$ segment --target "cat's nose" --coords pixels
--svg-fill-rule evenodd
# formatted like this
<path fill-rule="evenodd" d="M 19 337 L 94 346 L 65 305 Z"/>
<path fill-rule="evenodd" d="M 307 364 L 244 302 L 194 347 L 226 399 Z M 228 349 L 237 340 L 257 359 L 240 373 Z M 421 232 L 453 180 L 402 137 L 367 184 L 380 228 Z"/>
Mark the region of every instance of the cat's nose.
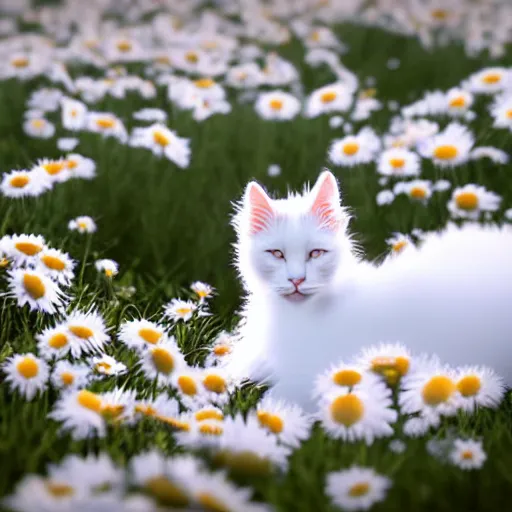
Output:
<path fill-rule="evenodd" d="M 302 278 L 290 278 L 289 281 L 293 283 L 296 288 L 305 281 L 305 277 L 300 277 Z"/>

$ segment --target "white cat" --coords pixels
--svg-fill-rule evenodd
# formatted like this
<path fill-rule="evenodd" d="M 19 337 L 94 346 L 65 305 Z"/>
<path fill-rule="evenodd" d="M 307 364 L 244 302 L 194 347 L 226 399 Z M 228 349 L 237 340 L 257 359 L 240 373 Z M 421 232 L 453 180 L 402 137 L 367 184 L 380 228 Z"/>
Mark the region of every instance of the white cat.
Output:
<path fill-rule="evenodd" d="M 315 377 L 331 365 L 342 360 L 348 362 L 364 347 L 381 342 L 401 342 L 415 353 L 434 353 L 450 365 L 474 364 L 491 366 L 504 378 L 508 386 L 512 385 L 512 230 L 468 224 L 461 228 L 451 226 L 443 232 L 428 235 L 420 248 L 410 247 L 378 266 L 361 260 L 346 230 L 349 218 L 341 205 L 336 179 L 328 170 L 321 174 L 312 190 L 280 200 L 272 200 L 256 182 L 250 182 L 234 219 L 237 235 L 237 266 L 248 294 L 239 340 L 228 367 L 240 377 L 245 376 L 257 381 L 269 380 L 275 384 L 272 393 L 280 398 L 294 401 L 312 411 L 311 392 Z"/>

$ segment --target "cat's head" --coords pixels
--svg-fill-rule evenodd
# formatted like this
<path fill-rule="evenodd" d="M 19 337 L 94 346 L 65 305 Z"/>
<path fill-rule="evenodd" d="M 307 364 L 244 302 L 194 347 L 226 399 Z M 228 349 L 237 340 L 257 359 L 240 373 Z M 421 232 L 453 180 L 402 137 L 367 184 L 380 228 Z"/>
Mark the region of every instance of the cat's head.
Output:
<path fill-rule="evenodd" d="M 330 171 L 323 171 L 311 191 L 306 189 L 303 195 L 292 194 L 286 199 L 272 200 L 257 182 L 250 182 L 238 207 L 233 223 L 236 229 L 238 238 L 236 246 L 238 270 L 248 290 L 252 292 L 262 290 L 273 293 L 290 302 L 302 302 L 320 293 L 331 284 L 345 255 L 349 258 L 351 246 L 346 231 L 349 218 L 340 204 L 340 197 L 336 179 Z"/>

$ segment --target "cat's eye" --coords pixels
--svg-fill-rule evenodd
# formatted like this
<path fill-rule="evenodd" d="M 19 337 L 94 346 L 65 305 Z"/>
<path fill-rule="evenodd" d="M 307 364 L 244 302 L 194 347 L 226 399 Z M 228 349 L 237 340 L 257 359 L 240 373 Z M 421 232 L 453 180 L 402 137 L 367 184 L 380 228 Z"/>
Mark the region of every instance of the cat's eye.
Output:
<path fill-rule="evenodd" d="M 265 252 L 268 252 L 274 256 L 275 258 L 280 259 L 284 259 L 284 255 L 282 251 L 278 250 L 268 250 Z"/>
<path fill-rule="evenodd" d="M 315 249 L 310 252 L 309 257 L 315 259 L 321 256 L 327 252 L 326 250 L 320 249 Z"/>

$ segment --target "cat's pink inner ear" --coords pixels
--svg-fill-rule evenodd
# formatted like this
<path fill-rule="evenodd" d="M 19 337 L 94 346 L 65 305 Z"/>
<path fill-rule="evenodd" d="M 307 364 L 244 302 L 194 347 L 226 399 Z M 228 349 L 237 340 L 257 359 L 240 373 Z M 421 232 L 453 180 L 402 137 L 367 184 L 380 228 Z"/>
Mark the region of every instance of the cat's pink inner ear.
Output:
<path fill-rule="evenodd" d="M 249 230 L 251 235 L 264 231 L 268 228 L 270 223 L 274 217 L 274 212 L 270 200 L 264 190 L 257 183 L 250 183 L 247 192 L 248 205 L 249 209 Z"/>
<path fill-rule="evenodd" d="M 341 221 L 339 211 L 339 193 L 335 177 L 330 171 L 325 171 L 320 176 L 313 190 L 314 198 L 311 210 L 312 213 L 317 216 L 320 221 L 322 226 L 329 229 L 336 230 L 340 227 Z"/>

